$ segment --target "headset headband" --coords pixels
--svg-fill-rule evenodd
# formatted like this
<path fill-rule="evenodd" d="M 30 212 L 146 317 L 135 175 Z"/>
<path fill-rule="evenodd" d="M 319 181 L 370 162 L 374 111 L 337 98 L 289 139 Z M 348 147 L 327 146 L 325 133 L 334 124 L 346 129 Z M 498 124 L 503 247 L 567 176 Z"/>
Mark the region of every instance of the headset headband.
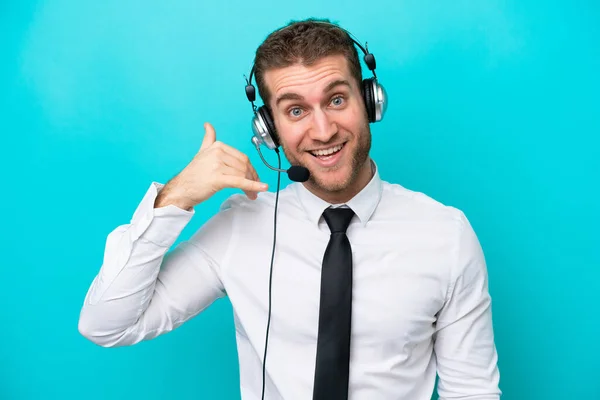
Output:
<path fill-rule="evenodd" d="M 376 62 L 373 54 L 369 53 L 368 49 L 368 45 L 366 42 L 364 47 L 356 40 L 355 40 L 350 32 L 343 28 L 337 25 L 328 22 L 316 21 L 312 21 L 310 22 L 321 24 L 328 25 L 339 29 L 346 33 L 348 37 L 356 46 L 360 48 L 364 55 L 363 59 L 369 70 L 372 72 L 376 80 L 377 77 L 375 71 L 376 66 Z M 255 88 L 251 83 L 255 70 L 255 59 L 250 72 L 249 78 L 246 78 L 246 82 L 247 84 L 245 89 L 247 98 L 252 104 L 254 111 L 256 111 L 256 106 L 253 104 L 256 99 L 256 92 Z M 282 28 L 278 31 L 284 30 L 290 27 L 292 25 L 289 25 Z"/>

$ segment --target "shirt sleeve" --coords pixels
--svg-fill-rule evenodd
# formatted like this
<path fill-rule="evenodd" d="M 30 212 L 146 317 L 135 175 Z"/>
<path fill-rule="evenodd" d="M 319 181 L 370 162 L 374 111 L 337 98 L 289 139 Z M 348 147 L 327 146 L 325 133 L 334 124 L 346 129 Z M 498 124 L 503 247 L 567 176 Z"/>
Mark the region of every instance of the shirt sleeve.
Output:
<path fill-rule="evenodd" d="M 108 347 L 131 345 L 173 330 L 203 310 L 218 298 L 225 296 L 225 290 L 220 279 L 219 264 L 227 250 L 229 241 L 227 235 L 231 234 L 230 215 L 219 213 L 205 224 L 196 235 L 203 238 L 219 236 L 216 247 L 207 242 L 203 249 L 189 241 L 182 242 L 169 251 L 195 212 L 183 210 L 173 205 L 154 209 L 154 202 L 163 185 L 155 182 L 149 188 L 136 210 L 129 224 L 119 226 L 107 236 L 103 262 L 86 295 L 80 314 L 78 327 L 81 334 L 98 345 Z"/>
<path fill-rule="evenodd" d="M 471 226 L 465 216 L 461 212 L 461 229 L 459 234 L 455 268 L 451 280 L 445 305 L 438 315 L 434 346 L 438 367 L 438 392 L 440 400 L 460 398 L 467 400 L 496 400 L 500 398 L 498 360 L 494 339 L 491 309 L 491 297 L 488 290 L 488 279 L 486 263 L 480 244 Z"/>

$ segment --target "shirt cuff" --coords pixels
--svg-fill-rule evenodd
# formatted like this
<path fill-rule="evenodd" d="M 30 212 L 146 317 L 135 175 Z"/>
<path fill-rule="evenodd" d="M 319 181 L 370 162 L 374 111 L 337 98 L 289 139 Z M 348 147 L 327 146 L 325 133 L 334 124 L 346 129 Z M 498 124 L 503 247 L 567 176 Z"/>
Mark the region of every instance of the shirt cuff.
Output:
<path fill-rule="evenodd" d="M 164 185 L 153 181 L 149 188 L 135 211 L 131 220 L 132 240 L 142 239 L 147 240 L 160 246 L 167 247 L 171 246 L 177 239 L 194 214 L 194 210 L 190 211 L 184 210 L 174 205 L 170 205 L 159 208 L 154 207 L 156 198 L 164 186 Z"/>

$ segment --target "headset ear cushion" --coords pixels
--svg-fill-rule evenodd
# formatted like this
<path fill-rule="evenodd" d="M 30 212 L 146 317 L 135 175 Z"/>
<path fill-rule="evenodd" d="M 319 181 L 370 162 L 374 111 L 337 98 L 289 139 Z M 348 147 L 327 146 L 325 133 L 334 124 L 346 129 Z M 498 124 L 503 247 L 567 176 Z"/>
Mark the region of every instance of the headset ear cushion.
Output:
<path fill-rule="evenodd" d="M 373 82 L 373 78 L 363 79 L 363 94 L 369 122 L 375 122 L 375 106 Z"/>
<path fill-rule="evenodd" d="M 258 112 L 264 122 L 266 127 L 267 127 L 268 133 L 276 147 L 279 147 L 279 143 L 278 138 L 273 119 L 269 110 L 264 106 L 258 107 Z"/>

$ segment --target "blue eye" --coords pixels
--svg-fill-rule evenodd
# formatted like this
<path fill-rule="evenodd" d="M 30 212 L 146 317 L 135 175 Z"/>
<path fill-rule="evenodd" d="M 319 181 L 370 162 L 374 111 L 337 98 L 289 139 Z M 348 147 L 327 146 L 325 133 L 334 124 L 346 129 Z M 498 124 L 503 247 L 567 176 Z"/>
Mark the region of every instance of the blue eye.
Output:
<path fill-rule="evenodd" d="M 290 112 L 292 116 L 296 117 L 300 116 L 302 111 L 301 109 L 296 107 L 296 108 L 291 109 Z"/>
<path fill-rule="evenodd" d="M 345 100 L 341 97 L 334 97 L 336 98 L 332 99 L 332 104 L 335 106 L 339 106 L 343 104 L 343 100 Z"/>

